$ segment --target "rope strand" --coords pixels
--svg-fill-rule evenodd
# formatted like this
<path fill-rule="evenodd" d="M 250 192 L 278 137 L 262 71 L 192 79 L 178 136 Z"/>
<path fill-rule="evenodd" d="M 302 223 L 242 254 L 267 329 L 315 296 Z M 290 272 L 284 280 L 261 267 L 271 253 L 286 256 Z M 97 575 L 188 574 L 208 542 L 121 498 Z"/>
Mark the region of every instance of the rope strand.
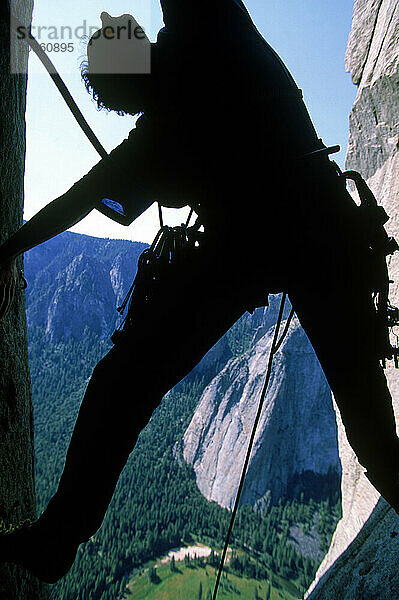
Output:
<path fill-rule="evenodd" d="M 281 344 L 283 336 L 287 333 L 288 327 L 285 328 L 284 333 L 278 342 L 277 342 L 287 295 L 285 291 L 282 296 L 278 317 L 275 330 L 272 344 L 269 355 L 266 376 L 260 398 L 257 412 L 251 434 L 238 489 L 232 514 L 220 563 L 214 590 L 212 600 L 216 600 L 222 572 L 235 519 L 238 508 L 240 498 L 253 445 L 257 428 L 260 418 L 266 393 L 270 379 L 273 360 L 273 356 Z"/>
<path fill-rule="evenodd" d="M 30 30 L 21 23 L 12 13 L 10 17 L 11 24 L 14 30 L 22 32 L 25 31 L 26 35 L 25 40 L 35 53 L 46 69 L 62 96 L 77 122 L 95 149 L 102 158 L 109 155 L 98 139 L 84 117 L 56 68 L 45 52 L 37 41 L 33 36 Z"/>

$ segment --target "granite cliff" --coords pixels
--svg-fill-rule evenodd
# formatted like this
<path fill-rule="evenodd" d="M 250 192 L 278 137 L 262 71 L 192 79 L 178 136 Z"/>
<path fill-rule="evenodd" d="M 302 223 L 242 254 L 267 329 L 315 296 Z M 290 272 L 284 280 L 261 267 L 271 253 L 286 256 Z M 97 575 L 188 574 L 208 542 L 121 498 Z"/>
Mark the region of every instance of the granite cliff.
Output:
<path fill-rule="evenodd" d="M 270 500 L 274 501 L 281 496 L 291 496 L 300 491 L 316 496 L 321 495 L 327 480 L 332 487 L 339 481 L 340 471 L 337 443 L 337 427 L 329 388 L 309 342 L 298 322 L 295 318 L 290 326 L 288 334 L 275 357 L 271 379 L 256 437 L 241 501 L 261 508 Z M 267 359 L 271 344 L 278 307 L 278 296 L 272 296 L 270 306 L 263 310 L 262 322 L 257 329 L 247 352 L 230 360 L 205 389 L 184 438 L 183 457 L 194 467 L 198 487 L 206 498 L 232 508 L 267 368 Z"/>
<path fill-rule="evenodd" d="M 391 217 L 386 226 L 389 233 L 399 239 L 399 46 L 399 0 L 355 0 L 352 27 L 347 47 L 346 66 L 359 90 L 350 117 L 350 134 L 346 168 L 360 171 L 367 180 L 377 199 Z M 375 600 L 398 598 L 399 582 L 399 571 L 397 567 L 399 559 L 399 518 L 368 482 L 347 441 L 342 424 L 339 419 L 339 451 L 343 469 L 342 487 L 343 517 L 334 535 L 330 549 L 319 569 L 308 599 L 321 600 L 333 597 L 345 600 L 359 600 L 371 597 Z M 390 278 L 395 282 L 391 288 L 391 300 L 395 305 L 399 305 L 399 252 L 389 258 Z M 399 394 L 399 373 L 388 364 L 387 374 L 398 424 Z"/>

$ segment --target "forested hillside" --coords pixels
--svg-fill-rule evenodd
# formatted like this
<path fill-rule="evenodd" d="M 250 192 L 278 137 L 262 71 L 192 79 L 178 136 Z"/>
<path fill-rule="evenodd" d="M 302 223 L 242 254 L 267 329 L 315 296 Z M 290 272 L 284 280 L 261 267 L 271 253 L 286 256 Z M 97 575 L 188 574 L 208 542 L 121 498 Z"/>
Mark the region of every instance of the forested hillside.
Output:
<path fill-rule="evenodd" d="M 142 434 L 123 472 L 104 522 L 98 533 L 79 549 L 77 559 L 70 573 L 53 588 L 53 598 L 59 600 L 114 600 L 124 596 L 128 582 L 148 561 L 185 542 L 201 541 L 219 552 L 227 531 L 230 512 L 203 497 L 196 486 L 194 472 L 183 460 L 180 451 L 182 440 L 204 388 L 230 358 L 244 354 L 263 315 L 256 310 L 254 315 L 246 315 L 238 322 L 200 366 L 166 396 Z M 67 447 L 84 389 L 94 365 L 110 346 L 109 337 L 113 330 L 117 313 L 115 307 L 126 292 L 134 275 L 137 258 L 144 246 L 130 242 L 102 240 L 67 233 L 31 251 L 26 258 L 26 274 L 29 284 L 27 302 L 29 349 L 35 417 L 36 451 L 36 471 L 39 511 L 43 509 L 56 489 Z M 335 482 L 331 482 L 316 501 L 312 496 L 312 490 L 291 498 L 284 498 L 257 514 L 249 505 L 239 510 L 232 543 L 237 553 L 228 566 L 230 572 L 259 581 L 279 576 L 294 583 L 298 599 L 310 581 L 326 550 L 339 513 L 339 494 Z"/>

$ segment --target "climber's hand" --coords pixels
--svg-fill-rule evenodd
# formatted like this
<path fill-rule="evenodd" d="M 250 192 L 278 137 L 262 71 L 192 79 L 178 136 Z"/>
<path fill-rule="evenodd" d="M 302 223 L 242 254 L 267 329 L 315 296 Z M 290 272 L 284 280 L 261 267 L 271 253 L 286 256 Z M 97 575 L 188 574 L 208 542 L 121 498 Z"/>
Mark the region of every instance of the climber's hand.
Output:
<path fill-rule="evenodd" d="M 20 277 L 19 273 L 17 269 L 15 259 L 0 262 L 0 320 L 4 318 L 8 313 L 12 304 L 15 295 L 15 291 L 19 281 Z"/>

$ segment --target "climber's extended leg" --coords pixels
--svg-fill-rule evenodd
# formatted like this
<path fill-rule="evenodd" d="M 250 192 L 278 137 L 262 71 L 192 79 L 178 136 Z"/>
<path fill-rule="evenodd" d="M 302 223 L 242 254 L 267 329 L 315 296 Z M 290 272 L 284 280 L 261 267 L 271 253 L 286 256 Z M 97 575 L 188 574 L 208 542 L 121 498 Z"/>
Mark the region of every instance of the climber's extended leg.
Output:
<path fill-rule="evenodd" d="M 100 526 L 121 472 L 142 428 L 146 425 L 162 396 L 188 373 L 202 357 L 244 312 L 245 308 L 233 299 L 236 282 L 226 280 L 222 271 L 211 274 L 212 266 L 205 263 L 201 269 L 192 264 L 187 265 L 188 275 L 183 273 L 165 290 L 157 305 L 136 320 L 127 340 L 116 345 L 98 364 L 88 385 L 75 426 L 58 490 L 38 522 L 29 529 L 0 539 L 0 558 L 24 565 L 40 578 L 49 582 L 56 581 L 69 570 L 79 544 L 89 539 Z"/>
<path fill-rule="evenodd" d="M 384 374 L 377 357 L 378 334 L 372 298 L 369 292 L 371 270 L 358 211 L 331 163 L 323 159 L 306 163 L 306 169 L 302 173 L 301 188 L 297 190 L 296 214 L 293 220 L 302 236 L 293 255 L 288 288 L 289 296 L 300 320 L 316 352 L 340 410 L 348 439 L 360 462 L 367 470 L 370 479 L 385 498 L 399 512 L 399 448 L 391 397 Z"/>

